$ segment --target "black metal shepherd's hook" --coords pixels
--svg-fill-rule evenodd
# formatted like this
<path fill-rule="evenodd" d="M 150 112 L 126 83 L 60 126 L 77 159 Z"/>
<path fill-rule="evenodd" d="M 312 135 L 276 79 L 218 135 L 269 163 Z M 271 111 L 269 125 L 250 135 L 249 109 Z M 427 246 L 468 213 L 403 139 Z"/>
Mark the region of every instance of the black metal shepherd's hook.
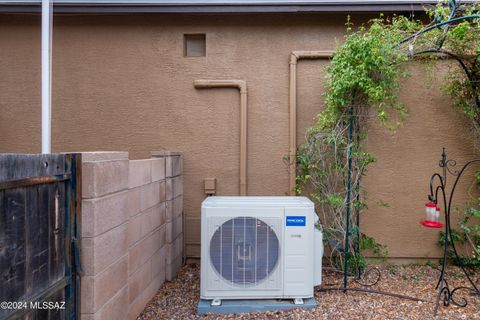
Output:
<path fill-rule="evenodd" d="M 461 287 L 450 288 L 446 278 L 447 259 L 448 249 L 451 245 L 455 257 L 459 260 L 460 258 L 457 251 L 452 237 L 451 222 L 451 210 L 452 202 L 458 182 L 467 168 L 472 164 L 480 161 L 480 159 L 470 160 L 459 170 L 453 169 L 457 164 L 456 160 L 447 159 L 445 146 L 442 151 L 441 159 L 438 166 L 442 169 L 442 173 L 435 173 L 431 176 L 430 183 L 430 193 L 427 198 L 437 205 L 441 205 L 439 201 L 443 202 L 445 217 L 445 237 L 442 264 L 441 272 L 436 287 L 438 290 L 434 312 L 437 317 L 439 305 L 441 298 L 444 306 L 448 306 L 451 303 L 464 308 L 468 303 L 466 299 L 462 297 L 460 301 L 454 299 L 454 294 L 460 290 L 468 290 L 472 295 L 480 296 L 480 292 L 477 286 L 466 270 L 463 265 L 459 265 L 470 283 L 471 287 L 459 286 Z M 455 179 L 449 194 L 447 192 L 447 179 L 448 175 L 455 177 Z"/>

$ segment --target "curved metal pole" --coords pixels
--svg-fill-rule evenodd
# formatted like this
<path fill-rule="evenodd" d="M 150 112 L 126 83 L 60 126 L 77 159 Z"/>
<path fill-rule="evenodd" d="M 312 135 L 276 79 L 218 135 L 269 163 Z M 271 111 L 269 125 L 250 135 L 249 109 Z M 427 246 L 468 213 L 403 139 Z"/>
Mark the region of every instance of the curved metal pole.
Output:
<path fill-rule="evenodd" d="M 472 89 L 472 94 L 474 98 L 476 106 L 480 109 L 480 98 L 478 92 L 478 87 L 472 73 L 476 70 L 476 67 L 480 54 L 476 56 L 472 63 L 470 70 L 462 59 L 456 55 L 446 50 L 442 49 L 450 27 L 453 23 L 467 20 L 480 19 L 480 14 L 473 14 L 454 18 L 460 6 L 458 2 L 454 0 L 449 0 L 448 4 L 450 8 L 450 13 L 447 20 L 438 22 L 423 29 L 403 39 L 398 45 L 399 46 L 423 34 L 436 28 L 444 27 L 444 36 L 437 42 L 436 48 L 427 50 L 413 54 L 414 56 L 428 53 L 443 54 L 455 59 L 461 66 L 465 73 Z M 480 119 L 474 119 L 474 121 L 480 124 Z"/>
<path fill-rule="evenodd" d="M 432 49 L 424 50 L 417 52 L 414 53 L 413 56 L 427 54 L 431 53 L 436 54 L 440 53 L 448 56 L 454 59 L 460 64 L 462 68 L 465 72 L 470 80 L 471 80 L 471 75 L 467 67 L 463 61 L 456 55 L 450 51 L 439 48 L 440 49 Z"/>
<path fill-rule="evenodd" d="M 466 169 L 472 164 L 476 162 L 480 162 L 480 159 L 476 159 L 470 161 L 465 164 L 458 174 L 451 190 L 450 195 L 448 206 L 448 227 L 449 231 L 451 231 L 450 224 L 450 213 L 452 201 L 457 184 Z M 469 281 L 476 291 L 479 291 L 477 287 L 466 271 L 463 265 L 459 265 Z M 458 258 L 459 256 L 456 249 L 453 239 L 451 235 L 451 232 L 449 232 L 451 244 L 454 251 L 456 257 Z"/>
<path fill-rule="evenodd" d="M 464 307 L 468 303 L 466 299 L 462 298 L 463 302 L 459 302 L 454 299 L 454 293 L 461 289 L 468 290 L 480 296 L 478 288 L 471 278 L 463 265 L 459 265 L 473 288 L 465 287 L 457 287 L 451 290 L 446 279 L 447 257 L 449 244 L 451 245 L 456 258 L 459 259 L 460 257 L 458 253 L 452 236 L 451 223 L 451 211 L 453 200 L 457 185 L 467 168 L 472 164 L 480 161 L 480 159 L 471 160 L 464 164 L 460 171 L 453 171 L 448 166 L 456 166 L 456 160 L 447 160 L 445 149 L 443 147 L 442 156 L 439 165 L 442 169 L 442 175 L 435 173 L 430 177 L 430 192 L 429 199 L 438 205 L 438 193 L 441 189 L 445 211 L 445 238 L 442 267 L 439 279 L 435 288 L 439 289 L 434 310 L 434 315 L 437 316 L 440 300 L 443 295 L 443 305 L 448 306 L 451 302 L 458 306 Z M 448 198 L 446 195 L 446 183 L 448 173 L 456 177 L 451 189 Z M 435 189 L 435 196 L 434 193 L 434 186 L 435 180 L 439 180 L 439 184 Z"/>
<path fill-rule="evenodd" d="M 440 48 L 441 49 L 433 49 L 425 50 L 418 52 L 414 53 L 413 56 L 432 53 L 430 54 L 444 54 L 456 60 L 460 65 L 465 73 L 470 84 L 472 88 L 474 97 L 475 99 L 476 104 L 480 109 L 480 99 L 477 93 L 477 86 L 475 81 L 473 78 L 472 73 L 471 73 L 466 65 L 458 56 L 451 52 Z M 474 63 L 475 64 L 478 59 L 479 56 L 477 56 Z"/>
<path fill-rule="evenodd" d="M 446 231 L 445 235 L 444 254 L 444 258 L 442 262 L 441 276 L 440 277 L 435 288 L 436 288 L 437 290 L 441 283 L 444 279 L 446 266 L 446 261 L 447 261 L 446 257 L 448 250 L 448 238 L 450 234 L 450 230 L 449 223 L 450 219 L 449 214 L 445 213 L 445 221 Z M 442 191 L 443 200 L 444 204 L 444 208 L 446 208 L 447 202 L 447 200 L 444 188 L 440 188 Z M 437 301 L 438 303 L 439 298 L 438 296 Z"/>
<path fill-rule="evenodd" d="M 430 189 L 431 193 L 429 197 L 430 200 L 438 204 L 438 191 L 441 190 L 442 194 L 445 211 L 445 240 L 443 254 L 442 266 L 440 276 L 435 289 L 438 289 L 442 283 L 446 284 L 439 291 L 437 295 L 436 300 L 434 311 L 434 315 L 436 316 L 438 312 L 438 308 L 441 296 L 446 292 L 450 292 L 448 288 L 448 284 L 445 278 L 445 272 L 447 265 L 447 260 L 446 258 L 448 250 L 448 240 L 450 232 L 449 233 L 450 228 L 449 226 L 450 216 L 447 210 L 447 199 L 445 191 L 446 186 L 447 172 L 446 167 L 447 163 L 446 158 L 445 148 L 443 148 L 442 154 L 442 158 L 439 163 L 439 166 L 442 167 L 443 172 L 443 176 L 437 173 L 433 174 L 430 180 Z M 433 185 L 435 178 L 438 178 L 440 184 L 435 190 L 435 198 L 433 198 Z"/>
<path fill-rule="evenodd" d="M 469 20 L 479 18 L 480 20 L 480 15 L 468 15 L 470 16 L 465 16 L 449 19 L 445 21 L 434 24 L 419 31 L 412 35 L 407 37 L 400 42 L 400 45 L 413 39 L 424 33 L 425 33 L 436 28 L 456 22 L 465 20 Z"/>
<path fill-rule="evenodd" d="M 438 204 L 438 191 L 441 190 L 444 204 L 444 208 L 447 208 L 447 200 L 445 192 L 445 186 L 446 176 L 442 177 L 440 174 L 436 173 L 431 176 L 430 182 L 430 187 L 431 193 L 429 197 L 430 200 Z M 435 288 L 437 289 L 444 278 L 444 273 L 446 266 L 446 259 L 443 259 L 441 273 L 440 277 Z M 440 184 L 435 190 L 435 197 L 433 197 L 433 184 L 436 178 L 438 178 Z M 446 256 L 448 247 L 447 245 L 444 245 L 444 256 Z M 445 217 L 445 225 L 447 225 L 449 220 L 446 212 Z M 442 165 L 444 157 L 444 153 L 442 153 L 442 159 L 440 162 Z M 440 295 L 437 295 L 437 302 L 439 301 Z"/>
<path fill-rule="evenodd" d="M 433 174 L 430 180 L 430 191 L 431 197 L 429 197 L 429 200 L 433 201 L 438 198 L 436 196 L 438 192 L 438 188 L 443 187 L 444 187 L 444 181 L 441 175 L 437 173 L 436 173 L 434 174 Z M 436 176 L 440 181 L 440 186 L 437 187 L 435 193 L 435 197 L 432 196 L 434 195 L 433 188 L 433 184 Z"/>

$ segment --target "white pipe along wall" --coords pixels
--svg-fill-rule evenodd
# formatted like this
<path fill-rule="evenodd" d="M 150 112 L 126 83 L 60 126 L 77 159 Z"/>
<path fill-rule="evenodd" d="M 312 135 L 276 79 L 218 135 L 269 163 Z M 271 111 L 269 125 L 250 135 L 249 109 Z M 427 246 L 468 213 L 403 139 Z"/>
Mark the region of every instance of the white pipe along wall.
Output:
<path fill-rule="evenodd" d="M 51 153 L 51 69 L 51 57 L 52 35 L 53 11 L 53 3 L 49 0 L 42 0 L 41 38 L 41 105 L 42 113 L 41 111 L 42 123 L 42 153 Z"/>

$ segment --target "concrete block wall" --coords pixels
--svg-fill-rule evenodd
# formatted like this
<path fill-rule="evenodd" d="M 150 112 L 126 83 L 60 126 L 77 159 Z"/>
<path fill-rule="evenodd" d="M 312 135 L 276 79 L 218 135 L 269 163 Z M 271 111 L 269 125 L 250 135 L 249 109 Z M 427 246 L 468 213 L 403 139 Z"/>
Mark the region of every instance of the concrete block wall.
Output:
<path fill-rule="evenodd" d="M 148 302 L 166 280 L 172 280 L 180 268 L 183 260 L 183 198 L 182 155 L 177 152 L 165 152 L 152 152 L 152 159 L 128 160 L 128 152 L 94 152 L 82 153 L 82 219 L 81 260 L 84 272 L 81 281 L 81 319 L 136 319 Z"/>
<path fill-rule="evenodd" d="M 151 152 L 153 158 L 165 159 L 165 182 L 166 204 L 166 244 L 167 256 L 166 263 L 166 280 L 172 280 L 181 266 L 183 258 L 183 178 L 182 174 L 183 170 L 183 158 L 181 153 L 168 151 Z"/>

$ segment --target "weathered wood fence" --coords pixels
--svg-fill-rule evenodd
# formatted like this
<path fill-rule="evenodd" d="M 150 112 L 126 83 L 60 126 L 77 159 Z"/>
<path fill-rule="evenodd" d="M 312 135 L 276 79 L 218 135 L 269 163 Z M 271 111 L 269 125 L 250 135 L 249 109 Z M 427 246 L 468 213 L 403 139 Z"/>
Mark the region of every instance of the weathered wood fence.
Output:
<path fill-rule="evenodd" d="M 60 154 L 38 155 L 16 154 L 0 154 L 0 319 L 76 319 L 78 314 L 79 266 L 79 247 L 77 240 L 79 235 L 81 195 L 81 154 Z"/>

